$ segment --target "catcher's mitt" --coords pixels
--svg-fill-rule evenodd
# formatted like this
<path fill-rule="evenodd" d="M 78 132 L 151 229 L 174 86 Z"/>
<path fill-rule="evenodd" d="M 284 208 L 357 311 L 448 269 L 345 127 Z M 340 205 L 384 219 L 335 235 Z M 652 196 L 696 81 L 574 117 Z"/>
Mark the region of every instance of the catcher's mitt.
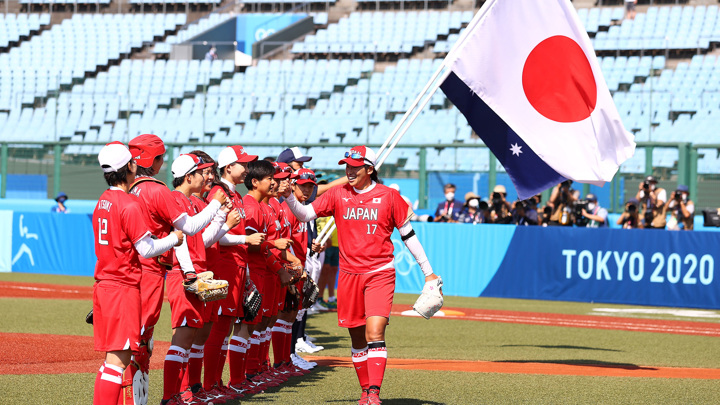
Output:
<path fill-rule="evenodd" d="M 313 278 L 308 277 L 303 284 L 303 288 L 302 292 L 303 300 L 302 302 L 303 308 L 308 308 L 316 302 L 319 294 L 319 290 L 316 284 L 312 279 Z"/>
<path fill-rule="evenodd" d="M 85 322 L 91 325 L 93 324 L 93 309 L 91 309 L 89 313 L 86 315 Z"/>
<path fill-rule="evenodd" d="M 426 319 L 430 319 L 435 313 L 441 309 L 444 301 L 442 293 L 442 287 L 443 283 L 441 278 L 439 277 L 424 284 L 423 291 L 412 308 Z"/>
<path fill-rule="evenodd" d="M 286 312 L 295 311 L 299 309 L 300 301 L 300 297 L 298 292 L 295 286 L 293 284 L 287 288 L 284 306 L 282 311 Z"/>
<path fill-rule="evenodd" d="M 244 321 L 252 321 L 257 315 L 261 307 L 262 301 L 262 296 L 257 289 L 254 284 L 251 284 L 248 289 L 246 289 L 243 302 L 244 316 Z"/>
<path fill-rule="evenodd" d="M 217 280 L 213 279 L 213 272 L 207 271 L 196 275 L 195 281 L 189 280 L 184 281 L 184 287 L 186 291 L 196 294 L 201 301 L 208 302 L 219 300 L 226 298 L 228 293 L 228 282 L 224 280 Z"/>

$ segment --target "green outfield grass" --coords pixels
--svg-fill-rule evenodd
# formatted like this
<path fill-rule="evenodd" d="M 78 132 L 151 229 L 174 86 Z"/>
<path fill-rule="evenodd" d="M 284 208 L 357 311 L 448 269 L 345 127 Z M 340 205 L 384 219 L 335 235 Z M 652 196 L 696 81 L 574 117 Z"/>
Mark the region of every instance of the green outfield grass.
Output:
<path fill-rule="evenodd" d="M 387 335 L 389 357 L 401 358 L 480 360 L 504 362 L 538 362 L 564 364 L 596 364 L 608 367 L 661 366 L 720 368 L 720 346 L 717 338 L 649 333 L 437 319 L 427 321 L 421 318 L 393 317 Z M 707 380 L 659 379 L 474 373 L 388 369 L 383 389 L 384 404 L 620 404 L 641 403 L 664 404 L 720 404 L 720 382 Z M 84 317 L 91 306 L 91 301 L 0 298 L 0 330 L 4 332 L 40 333 L 92 336 L 92 328 L 84 323 Z M 0 404 L 33 403 L 61 404 L 90 403 L 94 374 L 70 374 L 66 375 L 0 375 L 0 384 L 4 389 Z M 242 402 L 274 401 L 284 404 L 352 403 L 358 399 L 356 376 L 351 368 L 321 368 L 314 373 Z M 578 314 L 587 314 L 597 307 L 628 308 L 601 304 L 447 297 L 446 306 Z M 319 355 L 348 357 L 349 339 L 345 330 L 337 327 L 336 315 L 329 313 L 310 317 L 308 333 L 318 338 L 316 344 L 327 347 Z M 82 285 L 91 285 L 90 278 L 9 274 L 1 274 L 0 280 Z M 151 378 L 151 404 L 159 403 L 162 389 L 162 371 L 153 371 Z M 156 334 L 156 340 L 170 340 L 169 309 L 166 304 Z M 416 296 L 398 293 L 396 303 L 411 304 Z"/>

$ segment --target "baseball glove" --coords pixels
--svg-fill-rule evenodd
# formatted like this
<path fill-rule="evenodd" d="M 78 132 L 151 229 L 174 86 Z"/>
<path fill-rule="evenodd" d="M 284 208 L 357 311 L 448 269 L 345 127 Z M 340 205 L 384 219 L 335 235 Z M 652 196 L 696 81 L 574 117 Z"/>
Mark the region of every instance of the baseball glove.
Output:
<path fill-rule="evenodd" d="M 186 291 L 197 295 L 202 302 L 209 302 L 223 299 L 227 297 L 228 291 L 228 282 L 224 280 L 217 280 L 213 279 L 213 272 L 208 271 L 198 274 L 193 278 L 192 273 L 186 274 L 186 278 L 183 284 Z"/>
<path fill-rule="evenodd" d="M 93 324 L 93 309 L 91 309 L 89 313 L 86 315 L 85 322 L 91 325 Z"/>
<path fill-rule="evenodd" d="M 243 303 L 244 315 L 244 321 L 252 321 L 257 315 L 261 307 L 262 301 L 262 296 L 257 289 L 252 282 L 245 291 Z"/>
<path fill-rule="evenodd" d="M 302 293 L 303 299 L 302 304 L 303 308 L 308 308 L 316 302 L 319 294 L 319 290 L 317 286 L 313 280 L 308 276 L 304 283 Z"/>
<path fill-rule="evenodd" d="M 293 282 L 294 282 L 300 279 L 302 275 L 304 270 L 302 265 L 300 264 L 286 263 L 284 265 L 285 270 L 292 276 Z"/>
<path fill-rule="evenodd" d="M 426 319 L 430 319 L 436 312 L 440 310 L 443 304 L 442 286 L 443 284 L 442 279 L 439 277 L 424 284 L 423 291 L 412 308 Z"/>
<path fill-rule="evenodd" d="M 299 309 L 300 301 L 300 297 L 298 292 L 295 286 L 293 284 L 287 288 L 284 306 L 282 311 L 286 312 L 295 311 Z"/>

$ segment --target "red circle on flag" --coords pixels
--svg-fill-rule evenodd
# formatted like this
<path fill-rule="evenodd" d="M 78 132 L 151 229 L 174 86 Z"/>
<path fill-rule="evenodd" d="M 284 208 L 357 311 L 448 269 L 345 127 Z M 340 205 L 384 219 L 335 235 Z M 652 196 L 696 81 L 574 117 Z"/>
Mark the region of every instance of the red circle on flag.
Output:
<path fill-rule="evenodd" d="M 523 70 L 522 83 L 525 94 L 530 104 L 543 116 L 553 121 L 566 123 L 580 121 L 589 117 L 595 108 L 597 100 L 597 87 L 590 63 L 579 44 L 572 39 L 565 36 L 553 36 L 542 41 L 532 50 L 525 63 Z"/>

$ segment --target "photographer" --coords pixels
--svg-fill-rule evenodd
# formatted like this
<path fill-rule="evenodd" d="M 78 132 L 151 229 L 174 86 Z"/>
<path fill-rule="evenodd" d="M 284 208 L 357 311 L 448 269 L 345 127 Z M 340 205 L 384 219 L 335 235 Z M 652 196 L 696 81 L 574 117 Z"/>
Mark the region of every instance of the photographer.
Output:
<path fill-rule="evenodd" d="M 459 214 L 461 213 L 463 203 L 455 198 L 456 185 L 449 183 L 444 186 L 445 200 L 438 205 L 434 217 L 434 222 L 456 222 Z"/>
<path fill-rule="evenodd" d="M 572 226 L 573 222 L 571 216 L 571 208 L 576 200 L 575 191 L 571 188 L 572 180 L 566 180 L 553 188 L 550 199 L 546 205 L 552 209 L 548 225 Z"/>
<path fill-rule="evenodd" d="M 620 225 L 624 229 L 643 229 L 643 225 L 639 218 L 638 209 L 639 203 L 637 199 L 633 198 L 626 202 L 625 206 L 625 210 L 619 218 L 618 217 L 617 224 Z"/>
<path fill-rule="evenodd" d="M 671 212 L 671 217 L 667 224 L 667 230 L 693 230 L 694 224 L 694 203 L 689 198 L 689 188 L 685 185 L 679 185 L 672 195 L 670 200 L 667 205 L 667 210 Z"/>
<path fill-rule="evenodd" d="M 597 197 L 590 192 L 581 203 L 580 200 L 576 205 L 576 225 L 580 227 L 598 228 L 599 227 L 608 227 L 607 219 L 608 215 L 607 210 L 599 205 L 597 201 Z"/>
<path fill-rule="evenodd" d="M 502 185 L 496 185 L 493 190 L 490 201 L 490 222 L 494 223 L 505 224 L 511 223 L 512 220 L 511 207 L 510 203 L 506 199 L 507 193 L 505 187 Z"/>
<path fill-rule="evenodd" d="M 487 202 L 481 201 L 480 196 L 479 196 L 472 192 L 468 192 L 465 196 L 465 203 L 462 211 L 459 215 L 457 221 L 459 223 L 470 223 L 474 224 L 487 222 L 486 212 L 488 214 L 489 207 Z"/>
<path fill-rule="evenodd" d="M 641 210 L 641 216 L 645 229 L 665 229 L 665 213 L 664 208 L 667 201 L 667 194 L 666 190 L 657 186 L 657 179 L 653 176 L 647 176 L 643 182 L 639 184 L 639 190 L 635 198 L 640 202 Z"/>
<path fill-rule="evenodd" d="M 533 197 L 527 200 L 518 201 L 513 204 L 512 215 L 512 223 L 516 225 L 521 225 L 525 226 L 532 225 L 538 225 L 538 214 L 536 202 L 536 198 Z"/>

